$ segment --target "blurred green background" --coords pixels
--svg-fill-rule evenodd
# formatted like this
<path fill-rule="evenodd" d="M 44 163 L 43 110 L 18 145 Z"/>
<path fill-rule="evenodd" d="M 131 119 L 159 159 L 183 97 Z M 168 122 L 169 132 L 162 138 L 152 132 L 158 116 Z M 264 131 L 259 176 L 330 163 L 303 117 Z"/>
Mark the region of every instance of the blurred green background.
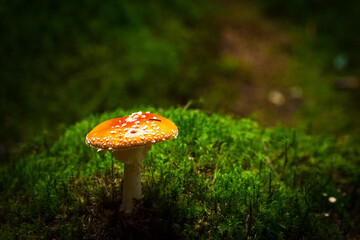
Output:
<path fill-rule="evenodd" d="M 215 112 L 231 114 L 235 117 L 251 117 L 266 125 L 281 123 L 314 131 L 328 132 L 339 135 L 345 135 L 351 132 L 359 133 L 359 58 L 360 46 L 358 26 L 360 22 L 360 1 L 273 0 L 267 1 L 190 1 L 186 0 L 158 1 L 97 1 L 93 0 L 65 1 L 56 0 L 48 1 L 3 0 L 0 5 L 0 112 L 0 154 L 2 162 L 6 162 L 10 152 L 24 152 L 22 143 L 35 141 L 45 134 L 49 140 L 54 139 L 68 126 L 91 114 L 97 114 L 119 108 L 127 109 L 145 105 L 161 108 L 172 106 L 188 106 L 201 109 L 206 112 Z"/>

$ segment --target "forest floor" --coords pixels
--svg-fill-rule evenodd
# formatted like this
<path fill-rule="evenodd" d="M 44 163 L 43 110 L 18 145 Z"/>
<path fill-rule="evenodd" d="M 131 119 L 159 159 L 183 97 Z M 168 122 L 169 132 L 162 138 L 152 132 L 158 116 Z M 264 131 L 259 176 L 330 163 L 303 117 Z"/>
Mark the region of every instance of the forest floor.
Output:
<path fill-rule="evenodd" d="M 226 99 L 221 107 L 236 116 L 245 117 L 253 116 L 258 121 L 268 126 L 272 126 L 278 123 L 282 123 L 295 127 L 311 125 L 312 130 L 340 134 L 345 134 L 359 128 L 359 122 L 355 116 L 360 116 L 360 110 L 356 105 L 359 94 L 359 78 L 352 76 L 343 76 L 350 73 L 337 72 L 327 66 L 329 56 L 320 49 L 314 52 L 314 47 L 316 43 L 316 31 L 309 26 L 303 28 L 295 28 L 285 24 L 281 20 L 268 17 L 262 12 L 260 7 L 252 4 L 243 4 L 232 3 L 233 6 L 226 8 L 226 12 L 218 13 L 227 18 L 223 22 L 219 32 L 220 38 L 218 49 L 219 58 L 223 59 L 225 67 L 230 68 L 231 73 L 225 77 L 214 77 L 213 84 L 215 89 L 224 89 L 223 94 Z M 328 119 L 337 120 L 329 125 Z M 324 106 L 332 106 L 331 110 Z M 350 111 L 353 116 L 349 115 Z"/>

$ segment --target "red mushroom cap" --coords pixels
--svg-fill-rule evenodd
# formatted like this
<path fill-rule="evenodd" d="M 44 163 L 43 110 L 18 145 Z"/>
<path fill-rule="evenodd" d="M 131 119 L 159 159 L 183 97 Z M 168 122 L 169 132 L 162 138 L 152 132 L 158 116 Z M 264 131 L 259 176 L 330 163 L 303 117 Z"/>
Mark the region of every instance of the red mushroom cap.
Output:
<path fill-rule="evenodd" d="M 151 113 L 146 113 L 138 112 L 126 117 L 112 119 L 102 122 L 87 134 L 86 139 L 87 144 L 92 147 L 104 150 L 118 150 L 139 147 L 149 145 L 176 138 L 178 134 L 178 130 L 175 124 L 167 118 Z"/>

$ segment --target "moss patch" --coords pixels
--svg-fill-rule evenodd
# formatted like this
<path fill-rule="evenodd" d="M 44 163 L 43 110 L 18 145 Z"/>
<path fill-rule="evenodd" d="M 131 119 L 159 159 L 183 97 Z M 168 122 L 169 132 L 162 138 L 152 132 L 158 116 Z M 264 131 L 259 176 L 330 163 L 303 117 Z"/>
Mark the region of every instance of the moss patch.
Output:
<path fill-rule="evenodd" d="M 166 111 L 149 108 L 139 109 L 157 113 L 174 121 L 180 130 L 178 139 L 155 145 L 144 160 L 142 172 L 143 197 L 138 203 L 138 208 L 133 215 L 125 216 L 120 211 L 123 165 L 112 160 L 109 153 L 100 154 L 85 144 L 84 137 L 91 128 L 103 120 L 132 113 L 121 110 L 90 117 L 68 129 L 55 144 L 38 153 L 25 155 L 19 160 L 1 168 L 0 235 L 2 239 L 22 238 L 46 239 L 50 238 L 63 239 L 75 238 L 98 239 L 112 239 L 116 237 L 139 238 L 207 238 L 297 239 L 301 237 L 316 239 L 332 239 L 348 236 L 356 236 L 356 224 L 359 216 L 358 189 L 360 179 L 359 164 L 359 139 L 352 137 L 338 139 L 324 135 L 312 136 L 303 132 L 281 127 L 262 129 L 253 121 L 246 119 L 237 120 L 217 115 L 207 115 L 196 110 L 170 109 Z"/>

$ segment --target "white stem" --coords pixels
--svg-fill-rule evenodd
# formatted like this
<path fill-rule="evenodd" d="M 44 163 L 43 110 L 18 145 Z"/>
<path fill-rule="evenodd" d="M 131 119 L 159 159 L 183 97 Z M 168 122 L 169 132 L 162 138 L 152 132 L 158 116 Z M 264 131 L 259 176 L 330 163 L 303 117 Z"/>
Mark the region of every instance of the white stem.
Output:
<path fill-rule="evenodd" d="M 140 199 L 141 197 L 141 165 L 139 164 L 124 164 L 124 175 L 122 199 L 121 209 L 120 210 L 126 213 L 128 213 L 132 212 L 134 205 L 134 199 Z"/>
<path fill-rule="evenodd" d="M 143 147 L 135 148 L 126 150 L 116 151 L 112 152 L 112 156 L 116 159 L 124 163 L 124 178 L 123 185 L 122 202 L 120 210 L 126 213 L 131 213 L 134 207 L 134 199 L 141 199 L 141 162 L 146 155 L 149 150 L 150 150 L 151 146 L 145 146 Z"/>

